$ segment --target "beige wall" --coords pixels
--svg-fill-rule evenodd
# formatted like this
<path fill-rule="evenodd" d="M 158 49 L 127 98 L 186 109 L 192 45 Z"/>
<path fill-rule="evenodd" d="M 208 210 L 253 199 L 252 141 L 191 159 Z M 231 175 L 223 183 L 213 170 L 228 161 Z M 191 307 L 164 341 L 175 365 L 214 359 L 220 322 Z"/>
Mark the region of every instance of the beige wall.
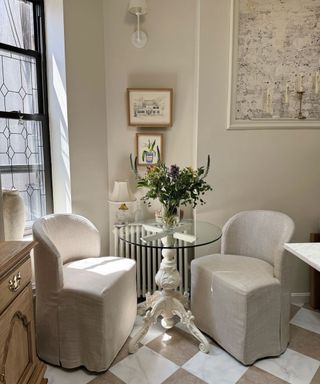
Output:
<path fill-rule="evenodd" d="M 127 126 L 126 88 L 131 87 L 172 87 L 174 91 L 174 123 L 172 128 L 157 130 L 164 133 L 164 158 L 166 162 L 184 165 L 191 165 L 195 149 L 193 145 L 195 81 L 195 56 L 196 0 L 148 0 L 148 14 L 143 18 L 142 27 L 147 33 L 150 41 L 144 49 L 137 49 L 131 44 L 130 37 L 135 28 L 136 17 L 127 12 L 128 6 L 128 0 L 104 0 L 105 27 L 106 72 L 108 147 L 109 177 L 109 184 L 111 189 L 115 180 L 130 179 L 133 186 L 134 182 L 129 167 L 129 153 L 135 153 L 135 136 L 138 129 Z M 139 131 L 148 132 L 147 128 Z"/>
<path fill-rule="evenodd" d="M 134 151 L 136 128 L 128 128 L 125 93 L 127 87 L 173 87 L 175 92 L 174 105 L 174 126 L 170 129 L 162 130 L 165 134 L 165 162 L 189 165 L 196 159 L 199 165 L 204 163 L 208 152 L 213 156 L 213 164 L 209 179 L 215 190 L 207 195 L 207 206 L 198 210 L 198 217 L 222 225 L 233 213 L 247 209 L 273 209 L 288 213 L 296 222 L 295 241 L 307 241 L 309 232 L 319 230 L 320 207 L 318 203 L 320 192 L 320 174 L 317 167 L 320 162 L 320 131 L 314 130 L 244 131 L 226 131 L 228 72 L 230 2 L 218 0 L 148 0 L 149 11 L 141 24 L 149 36 L 149 43 L 143 50 L 135 49 L 130 42 L 130 35 L 135 27 L 135 18 L 127 13 L 128 0 L 65 0 L 66 52 L 71 175 L 73 210 L 88 216 L 103 233 L 107 233 L 107 209 L 105 205 L 107 193 L 116 179 L 129 179 L 133 183 L 128 164 L 128 154 Z M 307 267 L 292 257 L 292 287 L 295 292 L 308 292 Z M 219 249 L 217 244 L 208 250 Z M 209 251 L 205 248 L 199 254 Z M 108 241 L 104 238 L 105 248 Z"/>
<path fill-rule="evenodd" d="M 98 228 L 102 237 L 102 249 L 105 254 L 107 250 L 108 225 L 107 214 L 107 192 L 108 188 L 107 173 L 107 142 L 105 92 L 104 41 L 102 0 L 64 0 L 65 43 L 69 134 L 71 184 L 72 198 L 72 212 L 87 216 Z"/>
<path fill-rule="evenodd" d="M 320 210 L 319 200 L 320 192 L 320 134 L 320 130 L 238 131 L 226 131 L 229 40 L 229 26 L 230 2 L 217 0 L 201 0 L 199 92 L 198 162 L 202 163 L 204 154 L 210 152 L 213 156 L 213 168 L 208 180 L 214 187 L 214 192 L 210 195 L 206 208 L 199 210 L 199 218 L 206 219 L 222 225 L 231 215 L 241 210 L 252 209 L 269 209 L 282 211 L 290 215 L 296 223 L 296 232 L 293 240 L 299 242 L 308 241 L 310 231 L 319 230 Z M 309 292 L 307 266 L 292 256 L 292 287 L 294 292 Z"/>

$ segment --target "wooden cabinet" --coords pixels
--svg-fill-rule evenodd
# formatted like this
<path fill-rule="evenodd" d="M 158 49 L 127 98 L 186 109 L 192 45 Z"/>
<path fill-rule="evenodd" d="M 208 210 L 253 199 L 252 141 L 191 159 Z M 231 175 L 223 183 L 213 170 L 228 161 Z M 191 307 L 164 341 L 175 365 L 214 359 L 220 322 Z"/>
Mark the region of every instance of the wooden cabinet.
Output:
<path fill-rule="evenodd" d="M 34 242 L 13 242 L 0 242 L 0 384 L 44 384 L 48 381 L 43 378 L 46 367 L 43 363 L 39 361 L 36 354 L 33 304 L 31 282 L 31 271 L 30 252 L 35 244 Z"/>

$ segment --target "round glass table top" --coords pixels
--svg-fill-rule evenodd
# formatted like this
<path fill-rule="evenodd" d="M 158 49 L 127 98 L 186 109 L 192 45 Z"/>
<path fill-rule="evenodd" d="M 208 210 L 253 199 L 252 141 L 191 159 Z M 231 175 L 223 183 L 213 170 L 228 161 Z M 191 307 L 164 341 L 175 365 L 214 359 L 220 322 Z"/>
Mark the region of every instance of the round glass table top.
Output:
<path fill-rule="evenodd" d="M 177 226 L 172 229 L 168 229 L 164 228 L 163 224 L 150 220 L 137 223 L 132 223 L 119 227 L 118 237 L 123 241 L 133 245 L 151 248 L 179 249 L 180 248 L 192 248 L 209 244 L 219 240 L 222 234 L 221 229 L 217 226 L 213 224 L 205 222 L 190 220 L 182 220 Z"/>

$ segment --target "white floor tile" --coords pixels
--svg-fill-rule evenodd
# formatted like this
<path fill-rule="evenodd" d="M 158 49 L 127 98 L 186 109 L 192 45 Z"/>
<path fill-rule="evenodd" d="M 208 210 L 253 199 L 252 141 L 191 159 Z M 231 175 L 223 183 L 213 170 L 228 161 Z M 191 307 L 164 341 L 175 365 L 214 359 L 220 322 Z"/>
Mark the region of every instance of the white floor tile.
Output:
<path fill-rule="evenodd" d="M 93 380 L 97 376 L 86 371 L 82 369 L 72 370 L 64 370 L 64 369 L 48 365 L 47 364 L 47 369 L 44 377 L 48 379 L 48 383 L 53 384 L 86 384 Z"/>
<path fill-rule="evenodd" d="M 303 308 L 301 308 L 295 315 L 292 319 L 290 323 L 297 326 L 304 328 L 310 331 L 315 332 L 320 334 L 320 313 Z"/>
<path fill-rule="evenodd" d="M 289 349 L 285 353 L 279 357 L 275 358 L 270 358 L 259 361 L 254 365 L 261 369 L 262 369 L 292 384 L 309 384 L 320 365 L 320 362 L 316 360 Z"/>
<path fill-rule="evenodd" d="M 146 335 L 141 341 L 141 343 L 145 345 L 154 339 L 162 334 L 164 334 L 166 330 L 162 327 L 160 323 L 160 319 L 158 319 L 158 322 L 150 327 L 147 334 Z M 135 334 L 143 324 L 143 317 L 139 316 L 137 316 L 134 326 L 134 327 L 130 335 L 131 336 L 135 335 Z"/>
<path fill-rule="evenodd" d="M 209 354 L 199 352 L 192 358 L 188 362 L 183 365 L 183 368 L 204 381 L 210 384 L 235 384 L 246 371 L 248 368 L 241 364 L 227 353 L 218 347 L 211 344 Z"/>
<path fill-rule="evenodd" d="M 134 354 L 130 355 L 111 368 L 110 371 L 115 375 L 128 384 L 160 384 L 180 368 L 175 364 L 147 347 L 142 347 Z"/>

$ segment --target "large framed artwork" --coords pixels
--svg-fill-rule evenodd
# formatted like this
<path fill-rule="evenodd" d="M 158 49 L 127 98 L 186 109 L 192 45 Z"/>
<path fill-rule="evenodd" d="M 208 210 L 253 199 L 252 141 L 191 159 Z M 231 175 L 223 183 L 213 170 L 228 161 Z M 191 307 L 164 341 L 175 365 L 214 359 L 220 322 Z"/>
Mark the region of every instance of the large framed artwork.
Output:
<path fill-rule="evenodd" d="M 320 0 L 231 0 L 232 4 L 230 66 L 229 91 L 228 129 L 312 128 L 320 128 L 320 46 L 319 42 L 320 30 L 319 16 L 320 12 Z"/>
<path fill-rule="evenodd" d="M 128 88 L 127 90 L 128 110 L 128 126 L 147 127 L 172 127 L 172 100 L 173 90 L 170 88 L 152 89 Z"/>

